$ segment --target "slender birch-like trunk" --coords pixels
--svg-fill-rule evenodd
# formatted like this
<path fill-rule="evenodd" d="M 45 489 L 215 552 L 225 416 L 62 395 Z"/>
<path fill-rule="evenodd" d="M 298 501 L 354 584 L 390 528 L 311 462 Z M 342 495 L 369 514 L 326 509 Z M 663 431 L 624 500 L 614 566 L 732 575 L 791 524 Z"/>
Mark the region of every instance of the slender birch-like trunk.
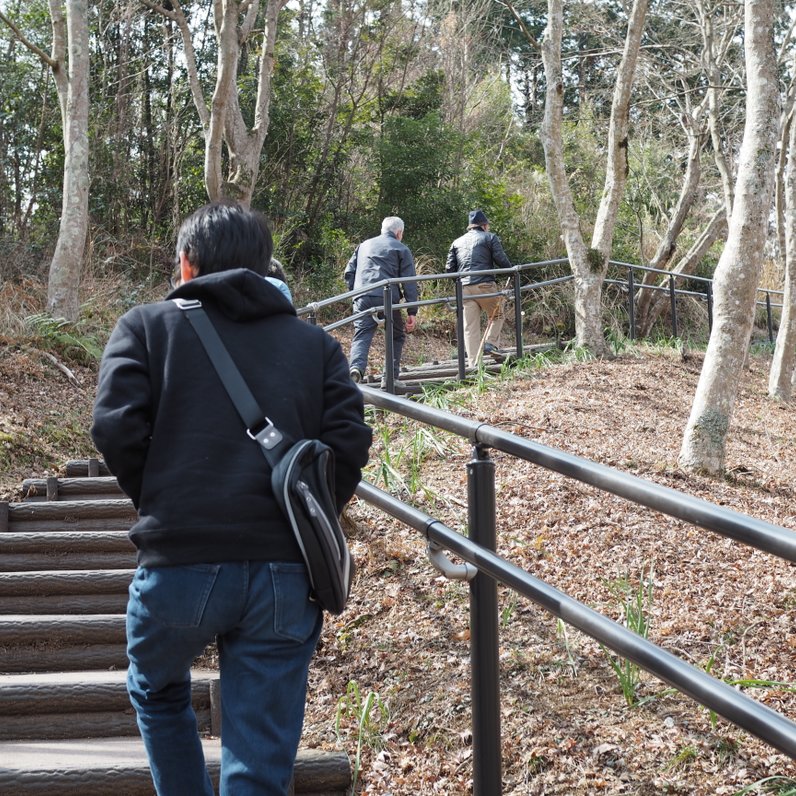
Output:
<path fill-rule="evenodd" d="M 79 291 L 83 257 L 88 227 L 89 151 L 88 132 L 89 104 L 89 45 L 87 0 L 67 0 L 65 5 L 57 0 L 50 0 L 53 29 L 53 59 L 57 65 L 54 69 L 61 110 L 65 153 L 61 216 L 58 236 L 49 271 L 47 309 L 53 317 L 62 317 L 69 321 L 76 321 L 79 314 Z"/>
<path fill-rule="evenodd" d="M 782 400 L 790 400 L 793 394 L 793 383 L 796 372 L 796 124 L 790 124 L 787 163 L 784 186 L 785 284 L 782 315 L 769 377 L 768 391 L 771 397 Z"/>
<path fill-rule="evenodd" d="M 779 113 L 779 97 L 773 35 L 775 12 L 773 0 L 745 0 L 745 57 L 747 81 L 746 121 L 727 241 L 714 276 L 714 323 L 689 419 L 685 431 L 679 459 L 680 465 L 689 470 L 701 470 L 716 474 L 724 468 L 726 440 L 753 324 L 756 292 L 759 280 L 773 190 Z"/>
<path fill-rule="evenodd" d="M 191 94 L 202 126 L 205 140 L 204 177 L 208 197 L 212 200 L 229 199 L 248 207 L 255 189 L 260 167 L 260 158 L 270 122 L 271 83 L 273 74 L 278 15 L 288 0 L 267 0 L 262 45 L 257 55 L 259 66 L 256 102 L 252 127 L 247 126 L 240 107 L 236 82 L 241 49 L 251 39 L 261 4 L 259 0 L 213 0 L 215 33 L 218 44 L 215 87 L 209 104 L 203 94 L 192 36 L 192 28 L 179 0 L 161 4 L 152 0 L 140 0 L 150 9 L 175 22 L 181 33 Z M 224 151 L 227 155 L 227 172 L 224 176 Z"/>
<path fill-rule="evenodd" d="M 64 169 L 61 216 L 57 241 L 49 271 L 47 309 L 52 316 L 74 322 L 79 316 L 79 288 L 88 224 L 89 154 L 88 141 L 89 87 L 89 41 L 87 0 L 49 0 L 52 34 L 52 47 L 49 55 L 26 38 L 17 25 L 0 10 L 0 18 L 13 32 L 17 39 L 51 69 L 56 86 L 62 123 L 64 150 Z"/>
<path fill-rule="evenodd" d="M 616 220 L 628 173 L 628 123 L 630 99 L 648 0 L 635 0 L 630 15 L 623 54 L 617 73 L 609 127 L 606 179 L 592 237 L 591 248 L 587 248 L 580 230 L 580 220 L 574 204 L 564 162 L 562 129 L 564 88 L 561 61 L 561 44 L 563 24 L 563 0 L 548 0 L 548 20 L 542 43 L 542 54 L 547 84 L 545 111 L 541 131 L 548 177 L 574 279 L 576 344 L 588 348 L 599 356 L 609 352 L 603 334 L 601 297 Z"/>

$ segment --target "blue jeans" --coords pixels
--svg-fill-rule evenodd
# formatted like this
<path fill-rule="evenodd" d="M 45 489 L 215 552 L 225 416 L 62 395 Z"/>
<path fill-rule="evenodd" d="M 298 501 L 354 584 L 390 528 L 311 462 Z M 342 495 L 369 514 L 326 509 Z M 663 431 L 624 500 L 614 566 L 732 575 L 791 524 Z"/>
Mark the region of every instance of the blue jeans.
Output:
<path fill-rule="evenodd" d="M 130 587 L 127 612 L 128 690 L 148 756 L 157 796 L 213 796 L 191 702 L 190 669 L 193 661 L 216 638 L 219 650 L 222 717 L 220 795 L 227 796 L 284 796 L 288 791 L 302 728 L 309 664 L 322 628 L 322 611 L 308 599 L 310 585 L 304 564 L 288 562 L 233 562 L 229 563 L 150 568 L 138 567 Z"/>
<path fill-rule="evenodd" d="M 350 367 L 358 369 L 362 374 L 366 373 L 369 350 L 377 325 L 374 315 L 370 314 L 354 321 L 354 331 L 349 360 Z M 393 361 L 394 377 L 398 378 L 399 374 L 401 357 L 405 339 L 405 329 L 403 315 L 400 309 L 394 309 L 392 313 Z M 354 300 L 353 307 L 355 313 L 371 308 L 383 307 L 383 297 L 361 296 Z"/>

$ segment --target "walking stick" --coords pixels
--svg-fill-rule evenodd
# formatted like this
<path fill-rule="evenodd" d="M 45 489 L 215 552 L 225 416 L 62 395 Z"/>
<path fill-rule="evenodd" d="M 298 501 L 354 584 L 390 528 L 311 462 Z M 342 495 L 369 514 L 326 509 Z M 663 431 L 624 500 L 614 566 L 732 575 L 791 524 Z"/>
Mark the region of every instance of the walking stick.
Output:
<path fill-rule="evenodd" d="M 480 341 L 478 352 L 474 365 L 477 367 L 483 359 L 483 348 L 486 341 L 486 338 L 492 323 L 498 311 L 502 306 L 505 297 L 501 296 L 500 301 L 495 306 L 490 314 L 483 334 Z M 503 290 L 507 289 L 511 280 L 509 276 Z"/>

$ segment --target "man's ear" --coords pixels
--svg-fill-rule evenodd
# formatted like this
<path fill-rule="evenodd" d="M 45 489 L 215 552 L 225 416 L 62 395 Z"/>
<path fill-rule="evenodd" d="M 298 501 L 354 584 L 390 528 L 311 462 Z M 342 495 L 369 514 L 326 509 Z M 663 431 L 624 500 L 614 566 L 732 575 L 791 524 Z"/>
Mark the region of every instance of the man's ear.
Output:
<path fill-rule="evenodd" d="M 196 267 L 190 263 L 185 252 L 182 250 L 179 254 L 179 260 L 182 283 L 187 283 L 198 275 L 198 271 Z"/>

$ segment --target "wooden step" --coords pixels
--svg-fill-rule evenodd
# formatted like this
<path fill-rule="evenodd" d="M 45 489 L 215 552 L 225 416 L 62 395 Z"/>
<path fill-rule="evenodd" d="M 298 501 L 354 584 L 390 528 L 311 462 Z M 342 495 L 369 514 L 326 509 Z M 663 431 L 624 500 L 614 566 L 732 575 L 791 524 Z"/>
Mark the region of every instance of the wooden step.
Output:
<path fill-rule="evenodd" d="M 0 613 L 5 614 L 94 614 L 125 613 L 128 589 L 134 573 L 133 569 L 111 569 L 107 570 L 61 570 L 0 572 Z"/>
<path fill-rule="evenodd" d="M 0 743 L 0 793 L 21 796 L 152 796 L 153 788 L 143 744 L 139 739 L 111 739 L 99 738 L 65 741 Z M 345 753 L 300 749 L 296 758 L 293 792 L 298 796 L 346 796 L 351 784 L 350 761 Z M 203 745 L 208 771 L 216 788 L 219 782 L 220 742 L 216 739 L 205 739 Z"/>
<path fill-rule="evenodd" d="M 72 616 L 54 615 L 0 615 L 0 673 L 7 673 L 109 669 L 123 669 L 127 667 L 125 624 L 125 614 L 93 614 Z"/>
<path fill-rule="evenodd" d="M 0 570 L 7 572 L 17 572 L 30 570 L 129 569 L 135 566 L 136 551 L 125 530 L 107 532 L 103 531 L 82 532 L 78 531 L 15 532 L 0 533 Z"/>
<path fill-rule="evenodd" d="M 34 502 L 0 503 L 0 532 L 90 531 L 94 530 L 107 531 L 129 530 L 137 518 L 137 514 L 130 499 L 107 499 L 84 501 L 79 500 Z"/>
<path fill-rule="evenodd" d="M 96 458 L 71 460 L 66 463 L 65 471 L 66 477 L 87 477 L 110 476 L 111 474 L 104 461 Z"/>
<path fill-rule="evenodd" d="M 127 498 L 119 487 L 116 478 L 111 476 L 102 477 L 48 478 L 32 478 L 23 480 L 23 502 L 30 502 L 74 500 L 102 500 L 110 498 Z"/>
<path fill-rule="evenodd" d="M 89 671 L 0 675 L 0 741 L 25 740 L 40 740 L 133 736 L 138 734 L 134 711 L 130 703 L 126 688 L 126 670 L 113 671 Z M 218 679 L 218 672 L 197 670 L 192 673 L 192 700 L 201 733 L 217 734 L 219 719 L 213 720 L 212 695 L 216 690 L 213 685 Z"/>

